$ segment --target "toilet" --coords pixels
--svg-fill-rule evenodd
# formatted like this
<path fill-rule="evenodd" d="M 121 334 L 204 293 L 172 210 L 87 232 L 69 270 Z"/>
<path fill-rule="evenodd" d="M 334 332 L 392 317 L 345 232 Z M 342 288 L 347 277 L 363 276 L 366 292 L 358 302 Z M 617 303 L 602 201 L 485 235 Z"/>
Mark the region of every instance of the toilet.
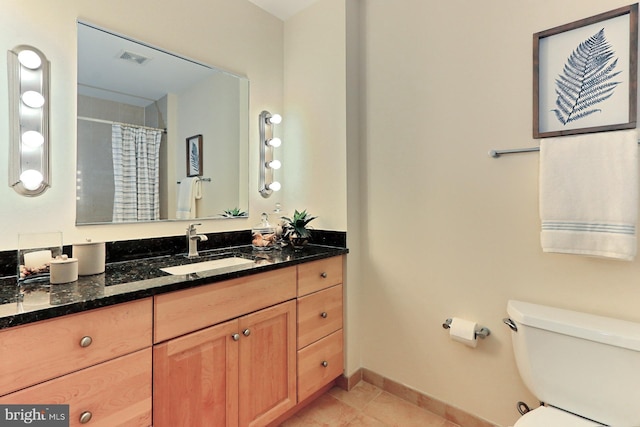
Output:
<path fill-rule="evenodd" d="M 503 320 L 511 329 L 513 349 L 519 373 L 527 387 L 544 405 L 526 413 L 515 423 L 514 427 L 589 427 L 593 426 L 640 427 L 640 324 L 632 322 L 524 302 L 509 300 L 507 307 L 509 318 Z"/>

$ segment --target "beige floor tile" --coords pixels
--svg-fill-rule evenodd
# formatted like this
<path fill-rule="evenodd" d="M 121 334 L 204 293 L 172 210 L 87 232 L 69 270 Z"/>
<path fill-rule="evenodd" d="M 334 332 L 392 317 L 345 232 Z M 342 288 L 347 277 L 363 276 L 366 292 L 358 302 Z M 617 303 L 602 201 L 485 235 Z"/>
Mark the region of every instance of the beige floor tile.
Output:
<path fill-rule="evenodd" d="M 388 425 L 394 427 L 445 427 L 447 422 L 446 420 L 439 416 L 405 401 L 386 392 L 383 392 L 366 406 L 363 411 L 367 415 Z"/>
<path fill-rule="evenodd" d="M 339 400 L 361 411 L 365 406 L 367 404 L 380 394 L 382 393 L 382 390 L 371 384 L 361 381 L 352 390 L 348 392 L 338 387 L 333 388 L 328 392 Z"/>
<path fill-rule="evenodd" d="M 351 390 L 347 392 L 337 387 L 333 388 L 327 393 L 321 396 L 305 408 L 283 423 L 280 427 L 459 427 L 459 425 L 429 411 L 391 394 L 369 383 L 362 381 Z"/>
<path fill-rule="evenodd" d="M 321 396 L 311 405 L 299 412 L 297 416 L 300 420 L 307 423 L 299 425 L 312 426 L 316 426 L 337 427 L 348 426 L 349 422 L 356 418 L 359 413 L 356 409 L 337 399 L 328 393 Z"/>
<path fill-rule="evenodd" d="M 387 427 L 387 424 L 361 413 L 353 420 L 348 424 L 348 427 Z"/>

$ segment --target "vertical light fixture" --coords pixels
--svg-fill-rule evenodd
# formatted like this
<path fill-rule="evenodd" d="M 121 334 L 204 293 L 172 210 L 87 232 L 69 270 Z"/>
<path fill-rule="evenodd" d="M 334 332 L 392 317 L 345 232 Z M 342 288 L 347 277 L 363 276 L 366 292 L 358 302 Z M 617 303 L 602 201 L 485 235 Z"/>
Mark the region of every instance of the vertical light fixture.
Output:
<path fill-rule="evenodd" d="M 281 145 L 281 139 L 274 137 L 274 125 L 278 124 L 282 121 L 282 117 L 278 114 L 272 114 L 267 111 L 262 111 L 259 116 L 260 150 L 259 192 L 264 198 L 268 198 L 275 191 L 279 191 L 282 185 L 274 178 L 274 170 L 281 168 L 281 162 L 274 158 L 274 149 Z"/>
<path fill-rule="evenodd" d="M 49 136 L 48 127 L 49 105 L 49 62 L 44 54 L 36 48 L 24 45 L 20 45 L 8 51 L 9 119 L 10 134 L 9 177 L 9 185 L 19 194 L 27 196 L 36 196 L 41 194 L 50 186 L 49 167 Z"/>

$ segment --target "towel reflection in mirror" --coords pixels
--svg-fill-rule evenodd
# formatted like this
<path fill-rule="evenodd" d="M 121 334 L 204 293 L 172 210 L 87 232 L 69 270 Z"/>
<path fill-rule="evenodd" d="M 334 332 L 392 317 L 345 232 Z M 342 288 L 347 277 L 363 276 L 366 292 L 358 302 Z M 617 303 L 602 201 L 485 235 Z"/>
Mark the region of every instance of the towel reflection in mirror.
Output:
<path fill-rule="evenodd" d="M 197 213 L 196 200 L 202 199 L 202 179 L 196 176 L 194 177 L 187 177 L 182 180 L 179 185 L 179 191 L 177 204 L 176 219 L 190 219 L 197 218 Z"/>

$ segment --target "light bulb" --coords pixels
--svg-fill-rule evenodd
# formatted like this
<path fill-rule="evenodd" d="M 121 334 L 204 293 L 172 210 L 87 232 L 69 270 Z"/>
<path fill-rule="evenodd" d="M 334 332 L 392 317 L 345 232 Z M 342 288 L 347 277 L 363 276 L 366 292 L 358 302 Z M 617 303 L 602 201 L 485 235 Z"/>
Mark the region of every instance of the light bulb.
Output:
<path fill-rule="evenodd" d="M 26 91 L 21 96 L 23 103 L 32 108 L 39 108 L 43 106 L 45 101 L 44 97 L 39 93 L 35 91 Z"/>
<path fill-rule="evenodd" d="M 22 143 L 26 146 L 33 149 L 40 147 L 44 143 L 44 139 L 43 135 L 39 132 L 35 131 L 27 131 L 22 134 Z"/>
<path fill-rule="evenodd" d="M 42 63 L 41 59 L 38 54 L 31 50 L 23 50 L 18 53 L 18 59 L 21 64 L 25 67 L 31 69 L 38 69 Z"/>
<path fill-rule="evenodd" d="M 267 167 L 268 167 L 275 170 L 280 169 L 281 165 L 281 162 L 278 160 L 273 160 L 269 162 L 267 162 Z"/>
<path fill-rule="evenodd" d="M 278 114 L 273 114 L 271 117 L 267 118 L 268 123 L 273 124 L 277 124 L 281 123 L 282 119 L 282 116 Z"/>
<path fill-rule="evenodd" d="M 275 181 L 267 185 L 267 188 L 270 190 L 278 192 L 281 188 L 281 184 L 279 182 Z"/>
<path fill-rule="evenodd" d="M 31 191 L 35 190 L 39 188 L 43 181 L 43 175 L 39 171 L 32 169 L 28 169 L 30 170 L 26 170 L 20 174 L 20 180 L 25 188 L 26 189 Z"/>
<path fill-rule="evenodd" d="M 276 148 L 281 146 L 282 142 L 280 138 L 272 138 L 267 141 L 267 144 L 272 147 Z"/>

